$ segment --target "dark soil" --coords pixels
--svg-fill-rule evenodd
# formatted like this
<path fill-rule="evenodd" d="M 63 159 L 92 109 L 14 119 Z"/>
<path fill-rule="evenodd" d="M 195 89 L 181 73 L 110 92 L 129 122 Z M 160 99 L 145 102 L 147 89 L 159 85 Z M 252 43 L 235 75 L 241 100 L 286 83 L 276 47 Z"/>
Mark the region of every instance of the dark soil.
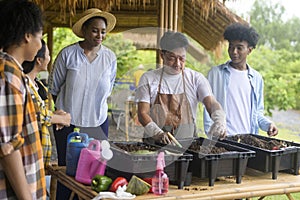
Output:
<path fill-rule="evenodd" d="M 213 145 L 201 145 L 203 144 L 199 141 L 194 141 L 189 148 L 191 150 L 196 152 L 200 152 L 204 154 L 218 154 L 226 152 L 228 152 L 228 150 L 222 147 L 217 147 Z"/>
<path fill-rule="evenodd" d="M 128 152 L 135 152 L 141 150 L 156 151 L 159 149 L 156 147 L 150 146 L 150 145 L 135 143 L 131 144 L 121 143 L 115 143 L 115 145 L 119 148 Z"/>
<path fill-rule="evenodd" d="M 212 145 L 208 145 L 202 146 L 200 142 L 195 140 L 189 148 L 191 150 L 196 152 L 200 152 L 204 154 L 218 154 L 226 152 L 228 152 L 229 151 L 222 147 L 217 147 Z M 143 150 L 151 151 L 155 151 L 160 150 L 158 149 L 160 148 L 156 147 L 142 143 L 114 143 L 117 147 L 128 152 L 135 152 Z"/>
<path fill-rule="evenodd" d="M 246 134 L 240 134 L 242 135 L 237 135 L 230 137 L 227 138 L 227 139 L 235 141 L 239 143 L 247 144 L 248 145 L 257 147 L 262 149 L 273 150 L 278 150 L 278 149 L 287 147 L 288 145 L 286 142 L 278 140 L 271 140 L 273 139 L 268 140 L 264 140 L 260 138 L 258 138 L 252 135 Z"/>

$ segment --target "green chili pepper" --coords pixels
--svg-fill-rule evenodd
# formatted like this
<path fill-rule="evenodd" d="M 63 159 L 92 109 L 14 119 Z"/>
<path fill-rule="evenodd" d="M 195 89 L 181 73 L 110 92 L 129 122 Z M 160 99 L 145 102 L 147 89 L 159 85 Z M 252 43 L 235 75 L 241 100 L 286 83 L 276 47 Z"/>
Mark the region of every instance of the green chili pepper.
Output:
<path fill-rule="evenodd" d="M 97 191 L 95 192 L 107 191 L 112 182 L 112 179 L 106 176 L 100 175 L 95 175 L 92 180 L 91 183 L 92 190 Z"/>

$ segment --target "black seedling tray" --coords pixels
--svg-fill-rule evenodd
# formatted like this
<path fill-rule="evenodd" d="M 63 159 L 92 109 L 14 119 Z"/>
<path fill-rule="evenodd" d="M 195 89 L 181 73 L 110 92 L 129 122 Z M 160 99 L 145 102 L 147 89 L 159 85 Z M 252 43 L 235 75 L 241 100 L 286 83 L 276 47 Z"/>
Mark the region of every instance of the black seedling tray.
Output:
<path fill-rule="evenodd" d="M 283 140 L 252 134 L 241 134 L 236 136 L 250 135 L 259 139 L 266 141 L 276 140 L 277 141 L 286 143 L 288 146 L 287 148 L 283 148 L 276 150 L 270 150 L 235 141 L 230 137 L 228 137 L 221 142 L 223 142 L 234 145 L 249 149 L 256 152 L 256 157 L 249 159 L 247 166 L 262 172 L 272 172 L 272 179 L 277 179 L 278 171 L 283 171 L 297 175 L 299 174 L 300 156 L 300 144 Z"/>
<path fill-rule="evenodd" d="M 128 181 L 133 174 L 141 178 L 146 178 L 153 177 L 155 173 L 156 169 L 156 162 L 157 156 L 160 151 L 165 151 L 165 162 L 166 166 L 164 170 L 167 175 L 168 175 L 170 183 L 178 186 L 178 190 L 183 188 L 187 173 L 189 164 L 193 157 L 192 155 L 174 150 L 167 150 L 162 147 L 155 145 L 146 144 L 141 142 L 111 142 L 111 148 L 113 152 L 113 157 L 107 164 L 106 170 L 106 174 L 113 179 L 119 176 L 125 177 Z M 148 154 L 138 154 L 129 152 L 122 149 L 117 145 L 132 145 L 150 149 L 154 153 Z"/>
<path fill-rule="evenodd" d="M 194 139 L 178 140 L 183 147 L 182 148 L 169 145 L 167 145 L 164 147 L 174 149 L 178 151 L 184 151 L 188 153 L 193 155 L 193 160 L 190 164 L 189 168 L 189 172 L 192 172 L 192 175 L 201 178 L 209 178 L 209 186 L 213 186 L 216 178 L 223 176 L 236 176 L 236 183 L 241 183 L 242 177 L 244 175 L 247 164 L 248 158 L 255 157 L 255 152 L 247 149 L 232 145 L 204 138 L 192 138 Z M 205 150 L 197 151 L 190 149 L 191 145 L 195 143 Z M 226 152 L 220 153 L 212 153 L 213 148 L 221 148 L 225 148 Z"/>

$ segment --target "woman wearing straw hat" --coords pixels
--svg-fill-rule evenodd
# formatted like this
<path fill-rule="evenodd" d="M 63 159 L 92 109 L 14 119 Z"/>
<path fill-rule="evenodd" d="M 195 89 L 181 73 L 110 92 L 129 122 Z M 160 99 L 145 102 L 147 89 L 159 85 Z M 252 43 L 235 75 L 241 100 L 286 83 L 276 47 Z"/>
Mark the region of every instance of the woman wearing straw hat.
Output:
<path fill-rule="evenodd" d="M 71 114 L 71 126 L 59 130 L 55 130 L 54 133 L 57 146 L 58 160 L 58 165 L 64 166 L 66 163 L 66 155 L 67 135 L 73 131 L 74 127 L 79 127 L 81 131 L 96 139 L 106 139 L 108 135 L 108 124 L 107 113 L 108 107 L 107 102 L 107 98 L 111 93 L 116 75 L 117 65 L 116 55 L 101 43 L 105 38 L 106 34 L 112 30 L 116 23 L 116 19 L 112 14 L 93 8 L 85 11 L 80 19 L 76 22 L 72 28 L 73 33 L 77 36 L 84 39 L 83 40 L 66 47 L 59 53 L 54 63 L 53 70 L 50 77 L 49 83 L 49 90 L 52 94 L 55 102 L 56 109 L 61 109 Z M 67 199 L 68 197 L 60 197 L 56 199 Z"/>

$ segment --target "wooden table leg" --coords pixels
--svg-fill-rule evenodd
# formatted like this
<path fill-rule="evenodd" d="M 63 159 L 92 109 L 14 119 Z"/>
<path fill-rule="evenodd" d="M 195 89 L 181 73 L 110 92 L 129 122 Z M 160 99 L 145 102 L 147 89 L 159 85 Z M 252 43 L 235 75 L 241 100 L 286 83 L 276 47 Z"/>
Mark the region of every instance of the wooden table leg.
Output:
<path fill-rule="evenodd" d="M 127 100 L 125 103 L 125 137 L 126 141 L 129 141 L 129 121 L 130 117 L 129 114 L 130 116 L 129 109 L 129 103 Z"/>
<path fill-rule="evenodd" d="M 51 176 L 50 187 L 50 200 L 56 200 L 56 193 L 57 183 L 57 179 L 53 176 Z"/>
<path fill-rule="evenodd" d="M 287 193 L 286 196 L 287 196 L 289 200 L 294 200 L 294 199 L 290 193 Z"/>
<path fill-rule="evenodd" d="M 73 200 L 75 195 L 75 192 L 72 192 L 69 198 L 69 200 Z"/>

